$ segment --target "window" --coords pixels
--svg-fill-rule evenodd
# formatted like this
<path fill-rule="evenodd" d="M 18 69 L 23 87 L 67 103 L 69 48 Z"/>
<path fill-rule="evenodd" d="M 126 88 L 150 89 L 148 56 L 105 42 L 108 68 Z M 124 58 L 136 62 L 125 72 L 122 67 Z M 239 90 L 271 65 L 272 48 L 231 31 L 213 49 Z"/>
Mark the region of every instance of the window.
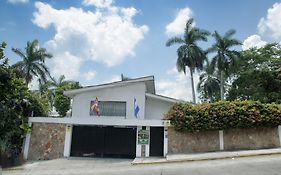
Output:
<path fill-rule="evenodd" d="M 126 102 L 116 101 L 100 101 L 99 100 L 98 105 L 100 112 L 100 116 L 126 116 Z M 90 109 L 90 115 L 97 116 L 97 113 L 94 111 Z M 93 102 L 92 100 L 91 105 Z"/>

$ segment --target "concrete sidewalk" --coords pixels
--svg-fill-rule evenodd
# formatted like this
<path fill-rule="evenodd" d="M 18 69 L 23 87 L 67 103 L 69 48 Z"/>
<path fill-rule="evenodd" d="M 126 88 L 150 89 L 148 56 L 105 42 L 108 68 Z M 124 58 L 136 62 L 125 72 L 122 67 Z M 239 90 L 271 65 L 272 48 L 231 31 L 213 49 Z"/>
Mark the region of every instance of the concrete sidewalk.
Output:
<path fill-rule="evenodd" d="M 281 148 L 276 148 L 278 149 L 266 149 L 256 150 L 236 151 L 230 151 L 214 152 L 204 153 L 184 154 L 177 154 L 169 155 L 168 154 L 166 158 L 161 157 L 157 158 L 158 157 L 142 158 L 135 158 L 133 162 L 132 163 L 133 165 L 148 164 L 169 163 L 185 162 L 190 161 L 214 160 L 219 159 L 237 158 L 242 157 L 248 157 L 255 156 L 268 155 L 281 154 Z"/>

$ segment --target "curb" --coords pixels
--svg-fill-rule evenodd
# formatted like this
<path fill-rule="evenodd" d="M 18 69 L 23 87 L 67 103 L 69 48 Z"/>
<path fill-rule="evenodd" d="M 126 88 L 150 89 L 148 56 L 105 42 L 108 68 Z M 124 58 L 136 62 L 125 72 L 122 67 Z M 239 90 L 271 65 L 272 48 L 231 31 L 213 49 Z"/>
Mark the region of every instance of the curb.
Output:
<path fill-rule="evenodd" d="M 171 160 L 167 160 L 167 158 L 164 160 L 155 161 L 139 162 L 133 162 L 130 164 L 135 165 L 151 165 L 158 164 L 175 163 L 179 163 L 190 162 L 199 161 L 216 160 L 229 159 L 238 158 L 253 157 L 264 156 L 277 155 L 281 155 L 281 152 L 271 152 L 267 153 L 258 153 L 254 154 L 234 155 L 222 156 L 201 158 L 177 159 Z"/>

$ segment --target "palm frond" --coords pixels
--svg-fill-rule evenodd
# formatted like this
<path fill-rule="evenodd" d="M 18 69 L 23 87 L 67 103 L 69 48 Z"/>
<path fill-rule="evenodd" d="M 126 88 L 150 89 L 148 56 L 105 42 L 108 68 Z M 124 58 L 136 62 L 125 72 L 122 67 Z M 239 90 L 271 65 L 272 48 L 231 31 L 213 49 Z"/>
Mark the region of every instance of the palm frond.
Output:
<path fill-rule="evenodd" d="M 170 38 L 166 43 L 167 48 L 168 47 L 174 44 L 183 44 L 184 42 L 185 41 L 181 38 L 177 37 L 172 37 L 174 38 Z"/>

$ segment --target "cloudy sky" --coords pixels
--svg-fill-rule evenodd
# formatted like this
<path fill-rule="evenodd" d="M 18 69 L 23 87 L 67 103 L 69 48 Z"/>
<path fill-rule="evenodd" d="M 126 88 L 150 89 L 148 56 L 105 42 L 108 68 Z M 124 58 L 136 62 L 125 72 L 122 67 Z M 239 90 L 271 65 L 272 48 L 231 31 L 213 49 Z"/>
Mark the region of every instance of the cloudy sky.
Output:
<path fill-rule="evenodd" d="M 157 93 L 186 100 L 192 100 L 189 75 L 178 73 L 175 67 L 177 46 L 166 48 L 165 43 L 169 37 L 182 35 L 186 19 L 194 17 L 196 26 L 212 32 L 216 29 L 221 34 L 232 28 L 237 31 L 235 37 L 244 43 L 239 49 L 247 49 L 254 46 L 260 47 L 269 42 L 281 42 L 281 2 L 272 0 L 242 0 L 230 1 L 218 0 L 214 1 L 206 0 L 155 0 L 151 1 L 145 0 L 54 0 L 35 1 L 31 0 L 0 0 L 0 40 L 9 43 L 6 53 L 12 64 L 21 59 L 10 51 L 12 47 L 19 48 L 24 48 L 27 41 L 38 39 L 41 46 L 45 48 L 55 56 L 47 62 L 53 77 L 65 75 L 67 79 L 77 80 L 83 85 L 91 85 L 120 80 L 120 74 L 133 78 L 151 75 L 155 76 Z M 201 47 L 208 48 L 213 42 L 211 37 L 207 43 L 199 43 Z M 195 82 L 198 82 L 198 74 L 195 74 Z M 36 87 L 34 82 L 32 88 Z"/>

